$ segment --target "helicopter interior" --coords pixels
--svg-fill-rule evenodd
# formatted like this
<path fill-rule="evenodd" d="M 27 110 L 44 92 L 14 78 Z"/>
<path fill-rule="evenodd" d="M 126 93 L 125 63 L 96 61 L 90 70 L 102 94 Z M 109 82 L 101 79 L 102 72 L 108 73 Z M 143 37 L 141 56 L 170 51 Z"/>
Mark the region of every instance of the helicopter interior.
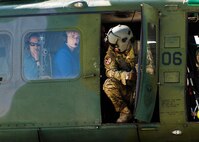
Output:
<path fill-rule="evenodd" d="M 140 38 L 141 28 L 141 13 L 137 11 L 131 13 L 127 12 L 122 12 L 124 13 L 119 12 L 104 14 L 102 15 L 101 26 L 101 51 L 100 49 L 101 55 L 101 70 L 101 78 L 100 83 L 101 87 L 101 103 L 102 119 L 102 123 L 114 123 L 118 117 L 119 115 L 119 113 L 115 111 L 115 110 L 111 102 L 104 92 L 102 88 L 103 88 L 103 84 L 106 78 L 104 64 L 104 57 L 108 48 L 108 46 L 104 41 L 106 34 L 110 28 L 120 24 L 126 25 L 130 27 L 133 33 L 134 37 L 134 42 L 136 42 L 136 47 L 134 50 L 137 63 L 139 57 L 138 57 L 140 46 L 141 36 Z M 152 118 L 152 122 L 159 122 L 159 112 L 158 101 L 156 101 L 156 104 L 153 116 Z M 129 122 L 132 123 L 136 122 L 137 121 L 133 119 Z M 157 99 L 155 100 L 158 100 L 158 96 L 157 94 Z"/>
<path fill-rule="evenodd" d="M 199 121 L 198 109 L 199 103 L 198 105 L 199 93 L 199 75 L 198 60 L 199 54 L 198 56 L 199 46 L 198 38 L 199 32 L 199 14 L 197 13 L 189 13 L 188 16 L 188 30 L 187 53 L 187 82 L 186 87 L 187 85 L 186 93 L 186 97 L 187 113 L 187 117 L 188 121 Z"/>

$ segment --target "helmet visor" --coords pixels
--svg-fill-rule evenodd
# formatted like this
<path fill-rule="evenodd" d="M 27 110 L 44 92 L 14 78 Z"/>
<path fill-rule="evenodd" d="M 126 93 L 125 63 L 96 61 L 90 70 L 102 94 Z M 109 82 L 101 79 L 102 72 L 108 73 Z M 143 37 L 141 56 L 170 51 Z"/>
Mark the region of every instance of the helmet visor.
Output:
<path fill-rule="evenodd" d="M 116 35 L 111 31 L 113 30 L 110 30 L 107 35 L 107 39 L 109 43 L 113 44 L 117 44 L 118 38 L 120 38 L 120 37 Z"/>

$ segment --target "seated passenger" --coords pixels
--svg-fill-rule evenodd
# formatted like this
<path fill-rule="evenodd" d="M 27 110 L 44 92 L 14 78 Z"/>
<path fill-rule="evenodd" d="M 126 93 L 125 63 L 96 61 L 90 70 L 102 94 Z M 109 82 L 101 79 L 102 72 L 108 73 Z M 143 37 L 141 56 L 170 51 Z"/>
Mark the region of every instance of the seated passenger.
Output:
<path fill-rule="evenodd" d="M 28 40 L 28 45 L 25 47 L 24 52 L 24 72 L 25 78 L 29 80 L 33 80 L 39 78 L 39 66 L 40 68 L 39 53 L 40 48 L 39 41 L 39 35 L 34 33 L 32 34 L 31 34 Z"/>
<path fill-rule="evenodd" d="M 57 52 L 55 55 L 54 61 L 53 72 L 53 77 L 56 78 L 74 78 L 78 76 L 80 71 L 80 66 L 79 49 L 79 42 L 80 40 L 79 33 L 75 31 L 70 31 L 66 32 L 66 42 L 64 42 L 62 46 Z"/>

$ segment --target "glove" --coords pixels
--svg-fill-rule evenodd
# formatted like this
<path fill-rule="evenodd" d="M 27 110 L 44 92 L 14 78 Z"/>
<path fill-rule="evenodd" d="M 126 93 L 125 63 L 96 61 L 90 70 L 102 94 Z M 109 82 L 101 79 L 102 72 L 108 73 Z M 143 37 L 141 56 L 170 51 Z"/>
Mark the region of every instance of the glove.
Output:
<path fill-rule="evenodd" d="M 126 80 L 136 80 L 137 76 L 135 72 L 133 71 L 129 71 L 131 72 L 127 72 L 126 76 Z"/>
<path fill-rule="evenodd" d="M 126 85 L 126 80 L 136 80 L 136 73 L 135 73 L 132 71 L 128 72 L 124 71 L 121 73 L 121 81 L 123 85 Z"/>
<path fill-rule="evenodd" d="M 123 85 L 126 85 L 126 80 L 127 72 L 125 71 L 124 70 L 121 74 L 121 81 Z"/>

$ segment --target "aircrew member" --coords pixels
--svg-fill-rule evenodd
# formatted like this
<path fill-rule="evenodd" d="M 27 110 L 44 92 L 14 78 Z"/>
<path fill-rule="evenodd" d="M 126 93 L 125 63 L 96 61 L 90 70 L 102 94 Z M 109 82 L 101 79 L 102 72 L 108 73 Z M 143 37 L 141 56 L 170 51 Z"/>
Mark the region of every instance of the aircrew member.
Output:
<path fill-rule="evenodd" d="M 127 122 L 133 118 L 132 110 L 130 110 L 130 102 L 131 98 L 134 94 L 136 80 L 135 59 L 132 41 L 133 37 L 133 34 L 131 30 L 128 26 L 124 25 L 117 25 L 109 30 L 105 39 L 106 42 L 108 42 L 109 46 L 104 59 L 104 64 L 105 66 L 107 79 L 105 81 L 103 85 L 103 89 L 106 94 L 112 102 L 116 111 L 120 113 L 120 115 L 118 119 L 117 120 L 118 123 L 122 123 Z"/>

